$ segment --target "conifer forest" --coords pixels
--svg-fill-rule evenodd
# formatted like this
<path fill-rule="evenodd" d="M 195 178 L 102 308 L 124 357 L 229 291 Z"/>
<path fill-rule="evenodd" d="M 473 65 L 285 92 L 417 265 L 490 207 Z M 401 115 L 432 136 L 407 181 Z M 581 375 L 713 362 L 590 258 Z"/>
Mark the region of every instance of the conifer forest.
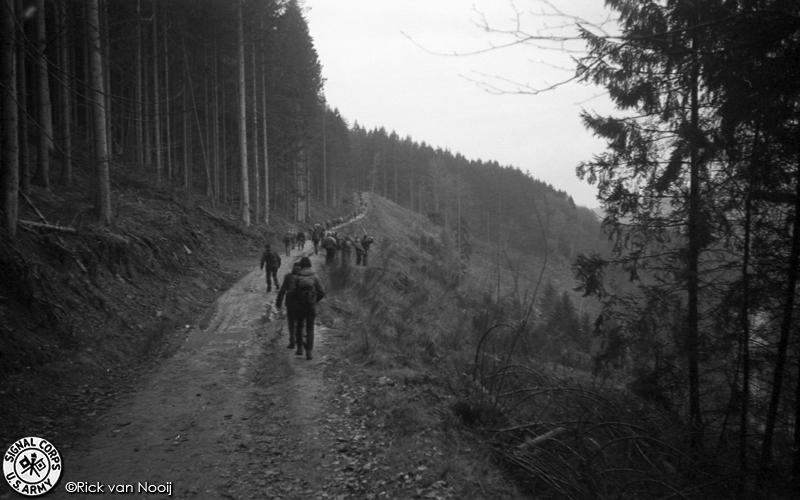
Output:
<path fill-rule="evenodd" d="M 616 18 L 616 34 L 579 26 L 586 52 L 575 58 L 575 80 L 606 91 L 615 106 L 614 114 L 582 113 L 586 133 L 604 140 L 604 151 L 569 168 L 597 189 L 599 211 L 576 205 L 571 196 L 517 168 L 488 159 L 468 159 L 460 153 L 391 131 L 391 124 L 368 130 L 330 106 L 324 95 L 323 66 L 310 35 L 301 0 L 0 0 L 1 246 L 12 247 L 31 231 L 71 231 L 76 222 L 30 219 L 33 192 L 81 191 L 89 210 L 83 223 L 113 229 L 122 181 L 152 188 L 185 206 L 203 204 L 239 227 L 264 233 L 277 223 L 306 228 L 315 222 L 312 206 L 349 213 L 356 192 L 369 192 L 427 219 L 457 248 L 454 288 L 460 289 L 465 312 L 486 307 L 471 374 L 506 361 L 480 390 L 498 399 L 513 392 L 510 353 L 488 343 L 502 323 L 526 340 L 524 349 L 514 340 L 509 349 L 525 357 L 513 369 L 532 370 L 533 363 L 557 362 L 582 372 L 595 383 L 614 382 L 677 426 L 675 449 L 642 447 L 625 451 L 661 474 L 656 481 L 633 466 L 607 473 L 643 478 L 664 498 L 689 498 L 712 485 L 726 484 L 719 498 L 775 498 L 800 489 L 800 55 L 800 2 L 793 0 L 604 0 Z M 588 438 L 570 447 L 562 463 L 587 483 L 579 490 L 556 478 L 547 484 L 553 498 L 636 498 L 622 488 L 605 490 L 586 459 L 633 439 L 621 432 L 600 445 Z M 542 267 L 560 265 L 570 275 L 557 286 L 537 272 L 529 276 L 531 293 L 502 299 L 500 265 L 512 266 L 511 254 L 532 256 Z M 464 278 L 481 246 L 496 263 L 497 293 L 467 292 Z M 545 474 L 520 448 L 499 453 L 511 476 Z M 536 445 L 570 433 L 574 437 L 595 431 L 567 417 Z M 0 271 L 22 275 L 6 251 L 0 252 Z M 703 471 L 702 479 L 690 476 L 694 466 Z M 509 436 L 511 424 L 494 431 Z M 0 285 L 0 296 L 17 293 Z M 517 32 L 519 41 L 536 35 Z M 519 410 L 531 402 L 520 396 Z M 625 431 L 638 425 L 632 416 Z"/>

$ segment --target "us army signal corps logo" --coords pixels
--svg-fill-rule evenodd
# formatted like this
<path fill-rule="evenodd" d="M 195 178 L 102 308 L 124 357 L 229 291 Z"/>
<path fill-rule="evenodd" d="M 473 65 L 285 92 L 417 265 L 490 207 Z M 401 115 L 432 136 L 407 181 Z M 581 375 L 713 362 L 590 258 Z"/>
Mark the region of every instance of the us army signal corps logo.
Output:
<path fill-rule="evenodd" d="M 53 444 L 44 439 L 36 437 L 27 437 L 18 440 L 11 445 L 6 452 L 3 459 L 3 473 L 6 480 L 13 490 L 23 495 L 30 496 L 36 496 L 44 494 L 54 488 L 61 474 L 62 468 L 61 457 Z"/>

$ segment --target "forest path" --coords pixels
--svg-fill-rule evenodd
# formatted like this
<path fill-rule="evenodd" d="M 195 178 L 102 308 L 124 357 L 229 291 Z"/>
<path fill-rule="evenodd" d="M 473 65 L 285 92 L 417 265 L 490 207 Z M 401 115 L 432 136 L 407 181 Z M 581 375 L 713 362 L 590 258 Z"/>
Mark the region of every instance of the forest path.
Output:
<path fill-rule="evenodd" d="M 353 435 L 358 436 L 358 426 L 345 415 L 348 406 L 337 397 L 336 380 L 323 376 L 331 360 L 331 344 L 336 342 L 318 320 L 314 360 L 309 360 L 287 349 L 288 339 L 285 317 L 274 306 L 277 291 L 266 293 L 264 271 L 253 270 L 220 297 L 192 327 L 184 346 L 149 373 L 130 396 L 98 419 L 91 437 L 75 448 L 62 450 L 64 473 L 51 498 L 106 498 L 115 496 L 115 485 L 129 489 L 126 498 L 168 498 L 336 498 L 334 491 L 342 491 L 341 477 L 333 473 L 341 467 L 336 451 Z M 291 257 L 282 256 L 280 281 L 296 259 L 308 254 L 318 275 L 324 257 L 314 255 L 310 240 L 303 250 L 293 250 Z M 101 495 L 84 492 L 67 494 L 70 482 L 101 489 Z M 169 492 L 152 494 L 141 490 L 147 486 Z"/>

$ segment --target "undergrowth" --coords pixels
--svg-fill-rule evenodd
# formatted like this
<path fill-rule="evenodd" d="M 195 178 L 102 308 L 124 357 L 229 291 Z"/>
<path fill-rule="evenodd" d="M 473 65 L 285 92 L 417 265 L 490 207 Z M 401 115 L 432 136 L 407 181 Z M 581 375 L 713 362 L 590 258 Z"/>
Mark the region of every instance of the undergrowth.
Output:
<path fill-rule="evenodd" d="M 728 481 L 717 465 L 690 450 L 681 418 L 635 395 L 615 379 L 600 379 L 585 370 L 587 363 L 565 363 L 563 353 L 554 358 L 537 350 L 534 333 L 538 319 L 534 291 L 538 272 L 520 273 L 531 264 L 509 254 L 502 269 L 493 268 L 485 254 L 474 259 L 465 276 L 454 271 L 453 249 L 443 243 L 442 229 L 386 200 L 372 196 L 370 212 L 351 230 L 376 235 L 371 267 L 332 266 L 326 277 L 338 296 L 336 306 L 346 325 L 352 361 L 371 370 L 376 383 L 369 392 L 369 403 L 379 421 L 391 428 L 395 439 L 386 456 L 399 457 L 426 437 L 444 452 L 436 472 L 458 486 L 455 498 L 549 498 L 592 499 L 615 498 L 727 498 L 733 495 Z M 409 385 L 426 387 L 423 392 L 408 390 Z"/>

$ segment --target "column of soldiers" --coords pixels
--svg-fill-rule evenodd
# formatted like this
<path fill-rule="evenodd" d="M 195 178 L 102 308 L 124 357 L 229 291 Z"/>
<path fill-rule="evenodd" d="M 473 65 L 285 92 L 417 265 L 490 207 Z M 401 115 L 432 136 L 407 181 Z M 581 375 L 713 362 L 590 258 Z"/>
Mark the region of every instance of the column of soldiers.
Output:
<path fill-rule="evenodd" d="M 338 233 L 334 228 L 356 218 L 366 210 L 366 205 L 362 198 L 358 212 L 353 212 L 351 217 L 338 217 L 322 223 L 315 224 L 313 227 L 309 227 L 307 232 L 302 230 L 289 230 L 283 237 L 283 242 L 286 256 L 290 256 L 292 250 L 303 250 L 309 234 L 314 247 L 314 254 L 318 256 L 320 247 L 327 237 L 333 234 L 337 240 L 337 251 L 338 249 Z M 355 242 L 357 238 L 353 237 L 351 241 Z"/>
<path fill-rule="evenodd" d="M 307 360 L 313 359 L 314 333 L 314 326 L 316 315 L 316 304 L 324 298 L 326 291 L 319 278 L 313 271 L 310 258 L 305 256 L 293 264 L 292 270 L 284 275 L 280 287 L 277 280 L 277 271 L 281 263 L 280 255 L 267 244 L 261 259 L 261 269 L 266 268 L 267 284 L 267 292 L 271 292 L 273 281 L 277 290 L 276 307 L 280 310 L 285 302 L 289 334 L 289 349 L 295 349 L 295 355 L 306 355 Z M 342 265 L 350 265 L 354 250 L 356 255 L 356 265 L 367 266 L 370 247 L 374 242 L 374 238 L 366 234 L 361 238 L 347 235 L 340 238 L 334 227 L 349 221 L 344 217 L 340 217 L 309 228 L 315 256 L 319 253 L 320 246 L 325 252 L 327 265 L 335 264 L 337 253 L 341 251 Z M 306 233 L 301 230 L 287 232 L 283 238 L 286 257 L 290 256 L 293 249 L 303 251 L 306 243 Z M 358 213 L 352 213 L 352 220 L 366 211 L 366 202 L 361 192 Z"/>
<path fill-rule="evenodd" d="M 300 356 L 305 354 L 307 359 L 313 359 L 314 329 L 316 314 L 316 304 L 323 299 L 326 293 L 324 286 L 313 271 L 310 258 L 306 255 L 293 264 L 292 270 L 284 275 L 282 282 L 279 287 L 276 274 L 281 262 L 280 256 L 267 244 L 261 258 L 261 268 L 266 268 L 267 292 L 271 291 L 273 281 L 278 292 L 276 299 L 276 306 L 279 311 L 285 302 L 286 307 L 289 336 L 289 349 L 296 349 L 295 354 Z M 371 246 L 374 242 L 374 238 L 366 234 L 360 238 L 347 235 L 340 239 L 336 231 L 330 231 L 323 235 L 321 245 L 326 253 L 326 265 L 335 265 L 337 252 L 341 250 L 342 264 L 350 266 L 353 250 L 356 254 L 356 265 L 367 266 Z M 316 253 L 317 242 L 312 233 Z"/>
<path fill-rule="evenodd" d="M 352 255 L 355 251 L 355 265 L 367 266 L 371 247 L 375 240 L 373 236 L 366 234 L 360 238 L 356 236 L 345 235 L 340 237 L 337 231 L 330 231 L 323 237 L 321 245 L 326 254 L 326 264 L 331 265 L 336 263 L 337 253 L 341 252 L 341 261 L 343 265 L 350 265 L 352 262 Z"/>

